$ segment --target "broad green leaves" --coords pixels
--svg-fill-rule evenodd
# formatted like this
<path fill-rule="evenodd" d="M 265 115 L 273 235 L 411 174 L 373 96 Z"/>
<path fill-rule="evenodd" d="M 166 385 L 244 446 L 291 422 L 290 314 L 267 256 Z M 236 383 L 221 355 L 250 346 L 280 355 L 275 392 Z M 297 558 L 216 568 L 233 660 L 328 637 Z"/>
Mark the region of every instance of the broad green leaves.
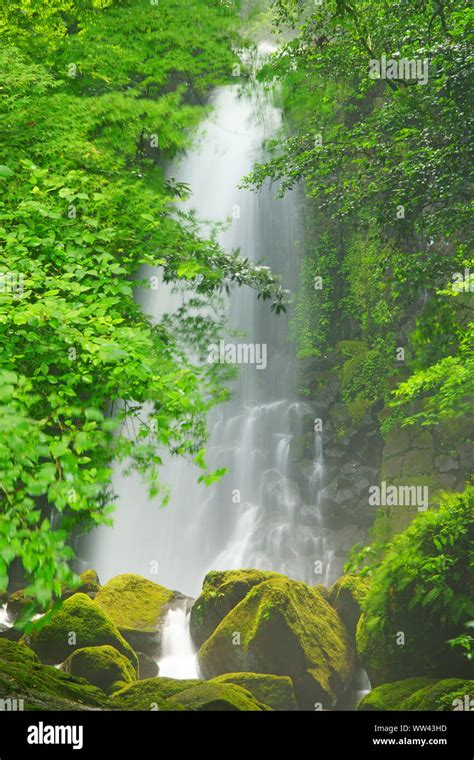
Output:
<path fill-rule="evenodd" d="M 148 478 L 151 494 L 163 493 L 161 470 L 163 450 L 192 458 L 205 447 L 207 410 L 224 397 L 221 369 L 200 361 L 205 340 L 220 326 L 219 294 L 233 284 L 254 286 L 259 295 L 281 309 L 284 296 L 273 275 L 202 237 L 199 221 L 176 210 L 176 203 L 190 191 L 186 184 L 165 180 L 163 163 L 191 143 L 193 128 L 207 111 L 202 101 L 210 86 L 226 82 L 236 58 L 231 46 L 236 37 L 237 16 L 234 2 L 161 0 L 155 5 L 146 0 L 49 0 L 45 3 L 14 0 L 0 9 L 1 52 L 0 159 L 0 275 L 0 591 L 6 586 L 9 567 L 18 558 L 31 582 L 28 591 L 44 605 L 60 593 L 61 583 L 70 583 L 71 535 L 109 521 L 113 497 L 109 490 L 112 459 L 121 458 Z M 142 264 L 161 268 L 163 283 L 175 283 L 190 297 L 177 318 L 155 325 L 142 314 L 133 297 L 134 279 Z M 196 476 L 208 484 L 223 473 L 208 473 L 203 453 L 199 455 Z M 203 321 L 201 311 L 215 302 L 215 320 Z"/>

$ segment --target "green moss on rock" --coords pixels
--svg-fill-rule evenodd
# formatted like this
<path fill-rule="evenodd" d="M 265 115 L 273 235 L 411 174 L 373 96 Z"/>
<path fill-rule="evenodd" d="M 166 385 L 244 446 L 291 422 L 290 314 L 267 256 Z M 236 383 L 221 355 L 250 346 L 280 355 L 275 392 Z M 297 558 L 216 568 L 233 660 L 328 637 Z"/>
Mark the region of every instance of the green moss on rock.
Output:
<path fill-rule="evenodd" d="M 167 704 L 181 706 L 188 711 L 270 711 L 270 707 L 261 703 L 247 690 L 237 685 L 227 684 L 219 684 L 211 682 L 202 682 L 202 683 L 180 692 L 167 700 Z"/>
<path fill-rule="evenodd" d="M 152 710 L 154 705 L 157 705 L 160 710 L 168 698 L 173 696 L 181 691 L 191 688 L 202 683 L 202 681 L 195 679 L 181 680 L 163 677 L 158 677 L 137 681 L 118 690 L 112 695 L 111 702 L 117 709 L 124 710 L 132 710 L 143 711 Z"/>
<path fill-rule="evenodd" d="M 328 601 L 338 613 L 351 636 L 355 638 L 356 630 L 358 621 L 361 615 L 361 606 L 367 595 L 370 583 L 369 578 L 353 574 L 348 574 L 339 578 L 329 590 Z"/>
<path fill-rule="evenodd" d="M 347 633 L 338 615 L 315 588 L 280 576 L 268 580 L 255 586 L 224 619 L 198 652 L 198 658 L 204 677 L 211 678 L 224 673 L 249 672 L 288 676 L 292 679 L 300 709 L 312 709 L 318 701 L 325 708 L 332 707 L 343 693 L 352 674 L 354 655 Z"/>
<path fill-rule="evenodd" d="M 357 708 L 358 711 L 452 711 L 466 709 L 465 705 L 471 705 L 470 699 L 474 700 L 474 680 L 448 679 L 438 680 L 425 677 L 414 677 L 386 684 L 377 687 L 362 699 Z"/>
<path fill-rule="evenodd" d="M 142 651 L 150 655 L 158 655 L 161 647 L 161 627 L 170 604 L 177 597 L 176 593 L 139 575 L 131 574 L 123 574 L 113 578 L 106 584 L 102 586 L 95 599 L 95 604 L 104 610 L 117 627 L 122 635 L 131 645 L 135 650 Z"/>
<path fill-rule="evenodd" d="M 253 587 L 273 577 L 283 577 L 276 573 L 250 569 L 219 571 L 210 571 L 204 579 L 202 592 L 191 609 L 190 624 L 191 635 L 196 646 L 200 647 L 213 632 L 224 618 L 246 595 Z"/>
<path fill-rule="evenodd" d="M 76 649 L 106 645 L 114 647 L 129 659 L 136 670 L 138 666 L 138 660 L 136 655 L 101 607 L 97 606 L 86 594 L 76 594 L 63 602 L 62 606 L 45 625 L 24 637 L 25 641 L 38 655 L 41 661 L 50 664 L 56 664 L 62 662 Z"/>
<path fill-rule="evenodd" d="M 0 698 L 23 700 L 25 710 L 68 711 L 103 709 L 108 706 L 106 695 L 83 679 L 73 677 L 53 667 L 44 665 L 38 662 L 35 654 L 24 645 L 2 640 L 0 644 Z"/>
<path fill-rule="evenodd" d="M 470 680 L 451 678 L 441 680 L 431 685 L 427 685 L 414 693 L 405 700 L 404 709 L 409 711 L 413 710 L 430 711 L 449 711 L 474 710 L 474 680 Z"/>
<path fill-rule="evenodd" d="M 268 706 L 275 711 L 294 711 L 298 709 L 295 696 L 293 684 L 290 678 L 286 676 L 278 676 L 267 674 L 241 673 L 227 673 L 212 679 L 209 683 L 227 684 L 228 683 L 240 686 L 248 691 L 260 702 Z"/>
<path fill-rule="evenodd" d="M 71 654 L 63 664 L 62 669 L 65 672 L 75 676 L 84 678 L 90 683 L 108 693 L 114 690 L 116 682 L 129 683 L 134 682 L 138 674 L 129 660 L 115 648 L 109 645 L 80 648 Z"/>
<path fill-rule="evenodd" d="M 21 663 L 34 662 L 38 662 L 38 658 L 34 651 L 26 645 L 14 642 L 7 639 L 0 639 L 0 660 L 8 662 L 16 662 Z"/>

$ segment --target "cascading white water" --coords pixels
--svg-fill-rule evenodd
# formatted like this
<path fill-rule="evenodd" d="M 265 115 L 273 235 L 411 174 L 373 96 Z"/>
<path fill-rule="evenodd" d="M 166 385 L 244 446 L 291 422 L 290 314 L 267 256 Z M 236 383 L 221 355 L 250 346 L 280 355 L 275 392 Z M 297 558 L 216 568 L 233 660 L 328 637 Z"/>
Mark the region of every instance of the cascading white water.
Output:
<path fill-rule="evenodd" d="M 0 625 L 9 627 L 13 626 L 9 619 L 7 612 L 7 606 L 5 603 L 4 605 L 0 605 Z"/>
<path fill-rule="evenodd" d="M 230 473 L 210 488 L 197 484 L 196 468 L 179 459 L 166 459 L 162 476 L 171 489 L 171 499 L 165 510 L 150 502 L 139 476 L 124 477 L 117 465 L 112 484 L 119 497 L 114 529 L 100 528 L 94 533 L 83 554 L 84 561 L 96 568 L 103 581 L 122 572 L 135 572 L 191 596 L 197 596 L 207 570 L 252 567 L 278 571 L 310 583 L 331 582 L 339 575 L 340 567 L 332 561 L 330 545 L 317 502 L 323 470 L 321 436 L 314 436 L 314 464 L 302 479 L 295 476 L 292 447 L 312 419 L 311 405 L 298 399 L 298 377 L 294 346 L 288 341 L 288 318 L 272 314 L 268 303 L 262 303 L 248 287 L 234 290 L 229 303 L 229 321 L 232 328 L 244 332 L 243 342 L 267 345 L 268 364 L 265 370 L 250 364 L 239 366 L 239 375 L 232 388 L 233 399 L 210 413 L 208 459 L 211 468 L 227 467 Z M 237 188 L 241 180 L 264 155 L 264 140 L 274 135 L 281 126 L 281 114 L 258 83 L 243 94 L 237 85 L 220 88 L 212 96 L 213 110 L 196 137 L 195 148 L 170 168 L 170 175 L 190 185 L 194 194 L 186 206 L 195 208 L 198 218 L 222 222 L 231 218 L 230 226 L 220 234 L 220 242 L 227 250 L 239 248 L 242 255 L 254 261 L 263 260 L 282 276 L 284 287 L 294 289 L 302 250 L 302 199 L 297 190 L 276 200 L 275 188 L 267 187 L 258 194 Z M 181 300 L 164 285 L 159 291 L 141 289 L 136 295 L 144 310 L 158 320 L 175 309 Z M 320 560 L 323 574 L 314 575 L 314 566 Z"/>
<path fill-rule="evenodd" d="M 178 679 L 185 679 L 199 678 L 199 670 L 195 651 L 193 647 L 189 630 L 189 613 L 185 605 L 168 610 L 162 632 L 162 650 L 161 657 L 158 663 L 159 667 L 159 676 L 164 677 L 172 677 Z"/>

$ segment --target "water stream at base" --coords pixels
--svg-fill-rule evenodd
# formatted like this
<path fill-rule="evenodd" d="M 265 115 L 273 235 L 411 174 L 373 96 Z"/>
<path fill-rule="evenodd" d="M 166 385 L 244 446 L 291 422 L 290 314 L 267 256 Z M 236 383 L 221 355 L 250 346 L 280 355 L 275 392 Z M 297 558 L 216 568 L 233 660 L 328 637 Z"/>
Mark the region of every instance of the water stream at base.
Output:
<path fill-rule="evenodd" d="M 210 488 L 198 484 L 196 468 L 179 459 L 166 458 L 162 476 L 171 489 L 171 499 L 165 510 L 149 500 L 144 484 L 137 475 L 125 477 L 118 465 L 113 476 L 113 489 L 119 495 L 113 528 L 98 528 L 82 549 L 83 566 L 94 566 L 103 582 L 120 573 L 134 572 L 192 597 L 198 596 L 204 575 L 211 569 L 257 568 L 278 571 L 311 584 L 332 582 L 342 573 L 342 560 L 334 558 L 330 533 L 319 510 L 318 495 L 325 469 L 320 435 L 313 435 L 313 463 L 303 474 L 295 470 L 293 447 L 314 427 L 311 405 L 299 399 L 295 347 L 288 340 L 288 318 L 273 315 L 267 302 L 263 304 L 248 287 L 234 290 L 229 303 L 229 323 L 247 336 L 232 341 L 267 345 L 268 365 L 263 371 L 250 364 L 240 366 L 238 379 L 232 384 L 233 399 L 213 411 L 209 418 L 210 435 L 207 458 L 212 468 L 227 467 L 230 473 Z M 196 210 L 198 218 L 222 222 L 233 216 L 230 226 L 219 235 L 220 243 L 228 250 L 240 248 L 241 255 L 255 261 L 263 260 L 282 276 L 284 287 L 294 290 L 302 251 L 302 198 L 297 190 L 275 200 L 275 188 L 265 187 L 259 194 L 237 188 L 242 178 L 264 156 L 263 141 L 276 133 L 281 124 L 281 114 L 258 83 L 250 91 L 241 92 L 238 85 L 219 88 L 212 96 L 213 111 L 201 126 L 193 149 L 171 167 L 169 174 L 191 186 L 193 194 L 187 206 Z M 165 630 L 165 651 L 161 663 L 162 673 L 191 678 L 195 668 L 183 610 L 170 611 Z M 143 309 L 157 321 L 180 305 L 180 297 L 163 286 L 159 291 L 139 289 L 136 296 Z M 323 570 L 319 576 L 313 571 L 318 560 Z"/>
<path fill-rule="evenodd" d="M 189 614 L 185 605 L 168 610 L 162 632 L 162 653 L 158 661 L 160 677 L 170 677 L 178 679 L 186 679 L 199 678 L 199 671 L 195 650 L 192 644 L 189 628 Z"/>

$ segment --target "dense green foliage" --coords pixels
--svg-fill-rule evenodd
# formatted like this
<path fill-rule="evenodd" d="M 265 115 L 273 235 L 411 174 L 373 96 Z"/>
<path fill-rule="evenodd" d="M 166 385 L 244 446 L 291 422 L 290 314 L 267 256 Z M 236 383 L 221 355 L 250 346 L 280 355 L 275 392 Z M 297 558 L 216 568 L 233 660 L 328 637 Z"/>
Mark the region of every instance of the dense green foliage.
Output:
<path fill-rule="evenodd" d="M 429 511 L 418 516 L 407 530 L 394 538 L 380 563 L 369 570 L 373 573 L 368 593 L 362 604 L 364 613 L 357 630 L 358 652 L 371 677 L 373 684 L 416 675 L 431 675 L 445 677 L 464 673 L 468 666 L 463 657 L 464 641 L 457 641 L 461 646 L 449 646 L 451 637 L 464 635 L 466 624 L 474 618 L 474 604 L 472 596 L 472 568 L 474 564 L 474 493 L 472 488 L 463 493 L 446 497 L 438 511 Z M 401 631 L 405 638 L 403 645 L 397 639 Z M 369 572 L 366 566 L 361 572 Z"/>
<path fill-rule="evenodd" d="M 211 405 L 224 398 L 221 369 L 198 360 L 222 318 L 220 293 L 234 284 L 251 286 L 278 311 L 282 308 L 282 292 L 270 272 L 218 247 L 215 239 L 201 239 L 199 223 L 192 214 L 184 215 L 176 203 L 189 192 L 186 186 L 165 177 L 164 163 L 189 144 L 193 128 L 206 111 L 203 100 L 210 86 L 227 80 L 237 59 L 231 47 L 236 38 L 236 3 L 222 0 L 159 0 L 12 0 L 0 9 L 0 86 L 1 90 L 0 205 L 0 343 L 1 347 L 0 384 L 0 591 L 6 587 L 12 562 L 20 562 L 29 581 L 28 594 L 45 604 L 61 593 L 61 583 L 71 582 L 69 537 L 79 525 L 81 532 L 109 520 L 113 499 L 109 489 L 111 459 L 119 457 L 148 476 L 152 496 L 164 491 L 158 478 L 163 450 L 194 458 L 208 484 L 222 473 L 208 473 L 205 462 L 206 414 Z M 133 300 L 133 286 L 140 282 L 145 288 L 174 283 L 187 297 L 178 328 L 172 322 L 150 323 Z M 197 360 L 190 361 L 189 343 Z"/>
<path fill-rule="evenodd" d="M 368 361 L 358 363 L 357 383 L 345 388 L 345 403 L 368 405 L 390 396 L 394 377 L 405 382 L 397 390 L 394 418 L 431 425 L 446 416 L 464 414 L 474 386 L 472 355 L 472 305 L 471 245 L 472 150 L 472 7 L 464 0 L 430 1 L 422 3 L 332 0 L 317 5 L 307 0 L 276 0 L 273 4 L 280 27 L 295 26 L 297 33 L 262 71 L 262 77 L 280 83 L 280 96 L 292 128 L 292 137 L 272 141 L 273 156 L 266 165 L 258 165 L 246 184 L 257 187 L 268 177 L 279 181 L 282 193 L 302 180 L 312 208 L 307 256 L 303 262 L 294 329 L 301 356 L 323 356 L 339 338 L 363 340 Z M 372 64 L 384 56 L 386 61 L 414 61 L 424 76 L 406 76 L 403 69 L 395 70 L 396 78 L 377 77 Z M 422 402 L 413 416 L 412 401 Z M 396 354 L 403 347 L 404 357 Z"/>

